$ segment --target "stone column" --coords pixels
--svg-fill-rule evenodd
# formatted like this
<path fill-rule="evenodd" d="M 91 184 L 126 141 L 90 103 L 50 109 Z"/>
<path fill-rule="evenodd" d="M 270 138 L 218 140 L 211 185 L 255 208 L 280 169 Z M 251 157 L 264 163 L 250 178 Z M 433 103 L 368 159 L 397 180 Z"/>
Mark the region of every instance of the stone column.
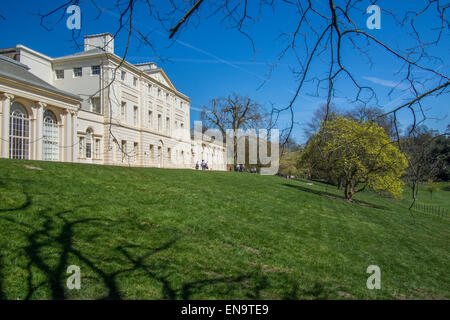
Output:
<path fill-rule="evenodd" d="M 14 96 L 10 94 L 5 93 L 0 96 L 3 105 L 2 112 L 2 132 L 1 139 L 2 137 L 1 144 L 1 157 L 5 158 L 9 158 L 9 131 L 10 113 L 11 101 L 14 97 Z"/>
<path fill-rule="evenodd" d="M 43 117 L 44 109 L 47 105 L 47 104 L 40 102 L 36 102 L 34 106 L 36 109 L 36 122 L 35 120 L 36 128 L 36 136 L 34 140 L 37 142 L 35 144 L 36 148 L 35 159 L 38 160 L 43 160 Z"/>
<path fill-rule="evenodd" d="M 78 113 L 77 111 L 70 111 L 72 116 L 72 133 L 71 138 L 72 144 L 71 142 L 72 148 L 71 147 L 72 153 L 72 161 L 74 162 L 78 162 L 78 148 L 79 148 L 78 144 L 77 133 Z"/>
<path fill-rule="evenodd" d="M 72 162 L 72 157 L 73 153 L 72 149 L 73 147 L 72 136 L 73 132 L 72 127 L 72 114 L 70 111 L 66 111 L 64 117 L 64 126 L 65 124 L 64 131 L 64 161 L 67 162 Z"/>
<path fill-rule="evenodd" d="M 30 116 L 30 157 L 28 158 L 35 160 L 37 159 L 38 148 L 37 143 L 38 145 L 38 129 L 37 120 L 39 116 L 38 115 L 38 111 L 41 106 L 37 103 L 36 102 L 31 104 L 32 113 Z"/>

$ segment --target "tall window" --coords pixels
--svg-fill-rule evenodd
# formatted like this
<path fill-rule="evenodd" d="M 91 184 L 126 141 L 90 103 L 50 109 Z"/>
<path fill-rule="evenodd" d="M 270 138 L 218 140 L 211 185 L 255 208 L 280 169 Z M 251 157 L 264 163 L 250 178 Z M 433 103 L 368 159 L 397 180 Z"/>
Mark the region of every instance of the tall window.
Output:
<path fill-rule="evenodd" d="M 50 161 L 58 161 L 59 150 L 58 146 L 59 138 L 59 130 L 57 120 L 53 112 L 47 109 L 44 113 L 44 117 L 43 140 L 43 160 Z"/>
<path fill-rule="evenodd" d="M 75 67 L 77 68 L 73 68 L 73 71 L 74 77 L 82 77 L 82 68 L 80 67 Z"/>
<path fill-rule="evenodd" d="M 134 106 L 133 111 L 133 120 L 134 126 L 136 126 L 137 128 L 138 124 L 138 107 L 136 106 Z"/>
<path fill-rule="evenodd" d="M 21 104 L 17 102 L 13 102 L 11 106 L 10 113 L 10 151 L 9 155 L 11 159 L 29 159 L 29 118 L 28 114 L 26 110 Z"/>
<path fill-rule="evenodd" d="M 125 160 L 125 159 L 127 152 L 127 142 L 124 140 L 122 140 L 121 142 L 121 146 L 122 162 L 126 161 Z"/>
<path fill-rule="evenodd" d="M 101 157 L 100 152 L 100 139 L 96 138 L 98 139 L 95 139 L 94 156 L 95 159 L 99 159 Z"/>
<path fill-rule="evenodd" d="M 92 159 L 92 134 L 91 130 L 88 129 L 86 133 L 86 158 L 90 159 L 91 157 Z"/>
<path fill-rule="evenodd" d="M 137 79 L 138 81 L 137 77 L 133 77 L 133 86 L 136 87 L 137 85 Z"/>
<path fill-rule="evenodd" d="M 121 71 L 121 80 L 124 81 L 126 80 L 126 72 L 125 71 Z"/>
<path fill-rule="evenodd" d="M 170 132 L 170 119 L 168 116 L 166 119 L 166 133 L 169 134 Z"/>
<path fill-rule="evenodd" d="M 95 66 L 91 66 L 91 71 L 92 75 L 100 75 L 100 65 L 93 65 Z"/>
<path fill-rule="evenodd" d="M 113 142 L 111 146 L 112 156 L 113 163 L 114 162 L 118 161 L 117 160 L 117 150 L 119 150 L 119 146 L 118 142 L 114 137 Z"/>
<path fill-rule="evenodd" d="M 160 146 L 158 146 L 158 152 L 157 156 L 158 160 L 158 166 L 160 166 L 161 168 L 162 164 L 162 158 L 163 160 L 162 151 L 162 147 Z"/>
<path fill-rule="evenodd" d="M 101 113 L 100 97 L 92 97 L 91 99 L 92 111 L 97 113 Z"/>
<path fill-rule="evenodd" d="M 121 105 L 121 121 L 126 121 L 126 102 L 122 102 Z"/>
<path fill-rule="evenodd" d="M 152 122 L 153 118 L 152 120 L 153 116 L 152 111 L 148 111 L 148 127 L 151 128 L 152 128 Z"/>
<path fill-rule="evenodd" d="M 64 70 L 55 70 L 56 75 L 56 79 L 64 79 Z"/>
<path fill-rule="evenodd" d="M 150 164 L 154 163 L 154 145 L 150 144 L 149 146 L 150 156 L 149 154 L 150 159 L 149 160 Z"/>
<path fill-rule="evenodd" d="M 152 85 L 150 84 L 148 84 L 147 89 L 148 93 L 151 94 L 152 92 Z"/>
<path fill-rule="evenodd" d="M 139 152 L 138 143 L 136 142 L 135 141 L 133 149 L 134 157 L 134 162 L 138 162 L 139 158 Z"/>
<path fill-rule="evenodd" d="M 158 131 L 161 132 L 162 132 L 162 115 L 160 114 L 158 114 Z"/>
<path fill-rule="evenodd" d="M 162 90 L 158 88 L 158 92 L 157 96 L 160 100 L 161 98 Z"/>
<path fill-rule="evenodd" d="M 168 155 L 167 153 L 168 159 L 168 163 L 171 164 L 172 163 L 171 154 L 171 148 L 168 148 L 167 151 Z"/>
<path fill-rule="evenodd" d="M 85 152 L 84 152 L 85 150 L 84 145 L 85 147 L 85 138 L 83 137 L 79 137 L 78 149 L 79 153 L 79 155 L 78 153 L 79 158 L 84 158 L 85 156 Z"/>

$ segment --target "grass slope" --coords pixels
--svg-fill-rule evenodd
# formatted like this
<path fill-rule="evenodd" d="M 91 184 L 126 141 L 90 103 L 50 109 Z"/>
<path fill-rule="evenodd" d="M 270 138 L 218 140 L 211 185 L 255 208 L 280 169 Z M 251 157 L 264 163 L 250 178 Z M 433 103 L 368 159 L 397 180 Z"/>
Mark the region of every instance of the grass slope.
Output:
<path fill-rule="evenodd" d="M 117 167 L 28 161 L 16 161 L 0 159 L 0 299 L 85 299 L 115 298 L 130 299 L 347 299 L 450 298 L 448 265 L 450 248 L 449 219 L 416 213 L 413 218 L 407 209 L 408 201 L 395 201 L 379 197 L 369 192 L 356 196 L 357 200 L 372 204 L 376 207 L 353 204 L 327 196 L 322 193 L 339 194 L 334 188 L 318 184 L 311 186 L 305 181 L 291 181 L 276 177 L 235 173 Z M 66 286 L 68 265 L 81 266 L 82 280 L 80 290 L 68 290 Z M 381 290 L 367 290 L 368 265 L 378 265 L 381 269 Z M 450 191 L 442 190 L 432 196 L 448 205 Z M 38 166 L 44 170 L 29 170 L 24 165 Z"/>

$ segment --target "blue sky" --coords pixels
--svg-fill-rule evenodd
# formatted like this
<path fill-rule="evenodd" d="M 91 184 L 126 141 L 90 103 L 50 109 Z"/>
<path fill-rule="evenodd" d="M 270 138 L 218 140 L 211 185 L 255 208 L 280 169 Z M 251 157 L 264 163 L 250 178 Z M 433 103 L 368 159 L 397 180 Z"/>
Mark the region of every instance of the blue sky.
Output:
<path fill-rule="evenodd" d="M 158 52 L 159 57 L 148 47 L 133 39 L 126 59 L 132 63 L 152 61 L 163 67 L 178 90 L 192 98 L 192 121 L 199 119 L 199 109 L 214 97 L 225 96 L 233 92 L 251 97 L 269 108 L 272 104 L 281 108 L 288 104 L 298 83 L 290 68 L 297 65 L 292 53 L 286 56 L 268 78 L 270 67 L 285 44 L 279 37 L 280 33 L 294 30 L 297 17 L 295 11 L 285 6 L 277 5 L 274 10 L 264 10 L 260 21 L 246 29 L 255 41 L 256 51 L 254 55 L 250 43 L 242 34 L 230 28 L 216 16 L 202 19 L 200 23 L 183 30 L 175 41 L 168 41 L 168 33 L 159 25 L 148 19 L 147 11 L 141 10 L 135 14 L 135 26 L 144 32 L 151 32 L 151 38 Z M 0 47 L 9 47 L 22 44 L 52 57 L 60 56 L 79 51 L 71 40 L 72 32 L 65 27 L 67 15 L 58 23 L 52 24 L 53 30 L 48 31 L 41 27 L 38 12 L 45 12 L 60 5 L 62 1 L 50 0 L 44 2 L 19 0 L 2 4 L 0 12 L 6 19 L 0 19 Z M 364 57 L 353 54 L 349 46 L 343 47 L 345 62 L 355 74 L 358 81 L 366 85 L 372 85 L 380 94 L 380 103 L 387 112 L 410 96 L 400 84 L 391 97 L 385 96 L 390 89 L 397 84 L 402 75 L 394 72 L 399 66 L 398 61 L 381 51 L 372 51 L 376 68 L 371 69 Z M 79 1 L 82 12 L 82 26 L 79 41 L 86 35 L 107 32 L 114 32 L 117 26 L 117 16 L 114 10 L 106 10 L 99 20 L 93 20 L 96 14 L 88 1 Z M 297 101 L 294 108 L 296 125 L 292 136 L 299 142 L 304 142 L 302 125 L 311 120 L 312 113 L 325 98 L 311 96 L 313 87 L 306 85 L 306 91 Z M 404 30 L 399 30 L 388 16 L 382 14 L 382 30 L 368 30 L 365 26 L 368 15 L 362 15 L 355 21 L 361 28 L 394 47 L 408 45 Z M 449 95 L 427 99 L 425 104 L 430 118 L 426 123 L 429 127 L 443 131 L 448 124 Z M 449 60 L 450 41 L 448 29 L 442 43 L 432 53 L 443 58 L 443 62 L 429 65 L 445 74 L 450 74 Z M 349 84 L 344 81 L 339 89 L 339 97 L 335 102 L 339 108 L 344 109 L 350 106 L 345 98 L 353 95 Z M 378 1 L 382 9 L 397 9 L 403 6 L 419 6 L 422 1 Z M 116 54 L 123 55 L 125 47 L 125 35 L 121 33 L 115 42 Z M 404 128 L 412 122 L 411 112 L 403 111 L 398 114 L 400 123 Z M 426 30 L 433 26 L 432 17 L 425 17 L 418 25 Z M 319 60 L 313 64 L 314 70 L 322 71 L 325 65 Z M 281 128 L 287 124 L 289 114 L 283 114 L 280 119 Z M 314 1 L 318 8 L 329 1 Z M 98 0 L 99 5 L 112 3 Z M 265 85 L 259 88 L 266 78 Z M 169 59 L 160 61 L 160 57 Z"/>

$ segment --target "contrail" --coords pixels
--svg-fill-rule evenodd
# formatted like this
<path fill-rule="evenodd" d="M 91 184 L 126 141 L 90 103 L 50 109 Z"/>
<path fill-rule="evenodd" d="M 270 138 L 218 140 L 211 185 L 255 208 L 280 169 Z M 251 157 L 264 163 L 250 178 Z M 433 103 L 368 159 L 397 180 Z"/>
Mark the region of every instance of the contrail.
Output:
<path fill-rule="evenodd" d="M 260 80 L 268 82 L 267 78 L 260 75 L 238 65 L 237 64 L 219 57 L 214 54 L 183 41 L 178 39 L 176 39 L 173 41 L 183 46 L 212 58 L 220 63 L 227 65 L 235 69 L 253 76 Z M 303 95 L 299 95 L 299 97 L 311 102 L 318 102 L 308 96 Z M 153 30 L 153 32 L 166 39 L 167 35 L 158 30 Z M 121 16 L 109 10 L 104 10 L 109 14 L 117 18 Z M 287 88 L 283 89 L 291 94 L 295 94 L 295 91 Z M 135 24 L 141 27 L 146 28 L 147 26 L 138 22 Z"/>

